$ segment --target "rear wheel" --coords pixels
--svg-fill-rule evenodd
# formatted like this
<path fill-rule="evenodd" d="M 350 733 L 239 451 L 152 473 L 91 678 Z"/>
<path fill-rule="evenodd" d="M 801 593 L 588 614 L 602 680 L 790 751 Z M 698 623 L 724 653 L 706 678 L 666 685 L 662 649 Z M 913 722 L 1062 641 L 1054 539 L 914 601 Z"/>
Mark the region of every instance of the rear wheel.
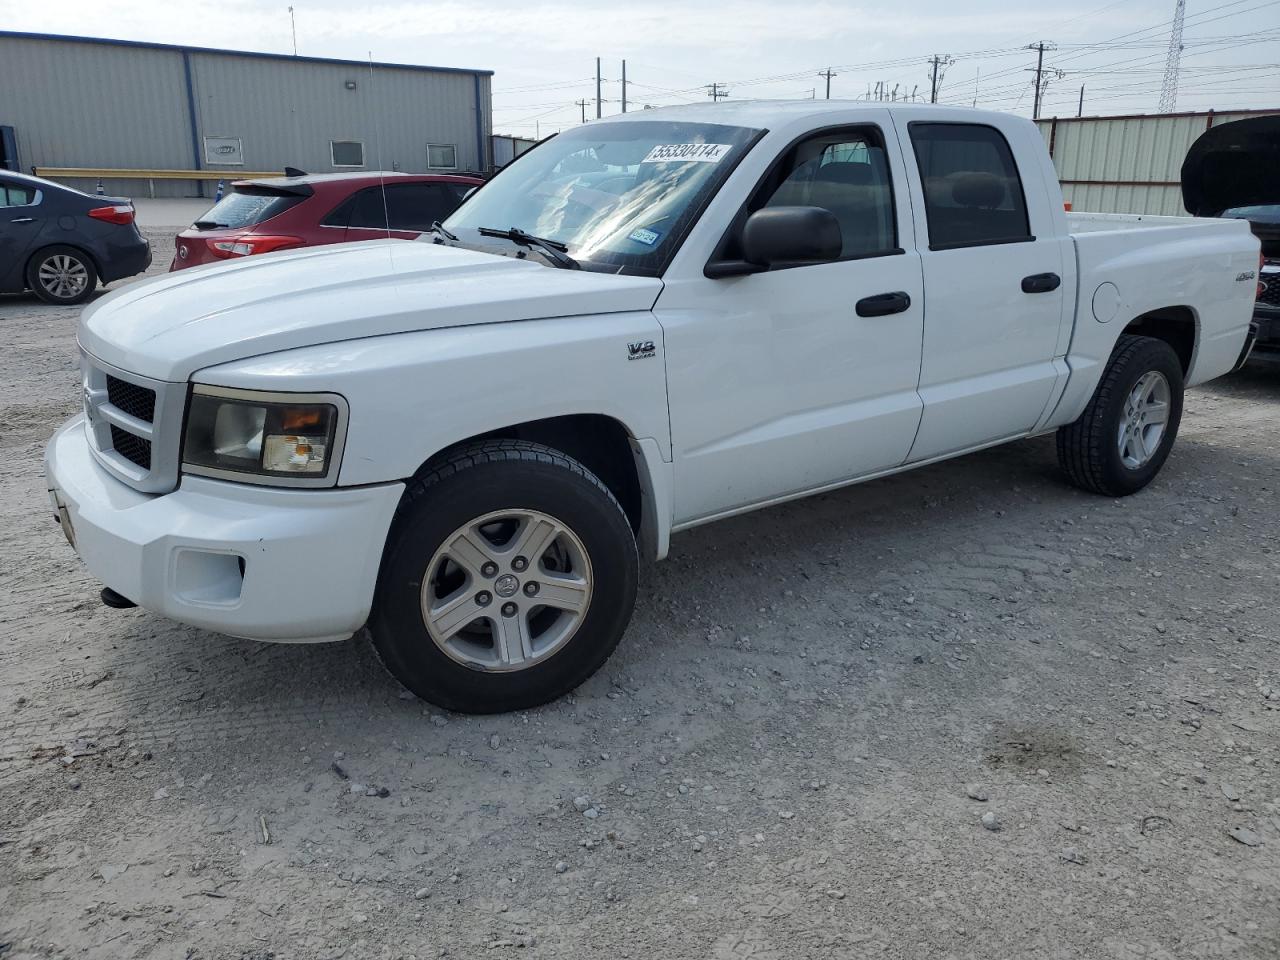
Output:
<path fill-rule="evenodd" d="M 98 280 L 96 270 L 90 258 L 80 250 L 69 246 L 57 245 L 40 250 L 28 263 L 26 280 L 29 288 L 45 302 L 62 305 L 71 305 L 83 302 L 93 293 Z"/>
<path fill-rule="evenodd" d="M 492 713 L 533 707 L 565 694 L 595 672 L 612 653 L 629 621 L 635 598 L 638 564 L 635 540 L 626 516 L 608 488 L 578 462 L 550 448 L 520 441 L 490 441 L 465 449 L 407 489 L 387 544 L 370 629 L 374 644 L 389 671 L 416 695 L 444 707 L 462 712 Z"/>
<path fill-rule="evenodd" d="M 1123 335 L 1118 342 L 1095 393 L 1078 420 L 1059 429 L 1057 437 L 1058 460 L 1072 483 L 1086 490 L 1109 496 L 1127 496 L 1145 487 L 1161 469 L 1172 448 L 1180 422 L 1184 389 L 1181 363 L 1172 348 L 1163 341 L 1147 337 Z"/>

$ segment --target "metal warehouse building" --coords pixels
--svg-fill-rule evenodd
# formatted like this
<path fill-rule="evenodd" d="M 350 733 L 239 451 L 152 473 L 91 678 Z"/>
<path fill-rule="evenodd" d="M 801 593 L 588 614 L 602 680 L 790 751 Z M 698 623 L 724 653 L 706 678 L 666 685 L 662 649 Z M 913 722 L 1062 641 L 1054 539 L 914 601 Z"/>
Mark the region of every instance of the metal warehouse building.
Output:
<path fill-rule="evenodd" d="M 1042 119 L 1037 121 L 1063 186 L 1064 198 L 1078 211 L 1159 215 L 1185 215 L 1180 186 L 1180 169 L 1191 145 L 1209 128 L 1248 117 L 1278 114 L 1280 110 L 1248 110 L 1220 112 L 1191 112 L 1155 115 L 1132 115 Z"/>
<path fill-rule="evenodd" d="M 388 169 L 408 172 L 485 170 L 491 165 L 491 71 L 340 60 L 101 39 L 0 31 L 0 163 L 13 169 L 74 168 L 162 172 L 158 177 L 107 178 L 105 191 L 136 196 L 208 196 L 208 181 L 177 178 L 163 171 L 207 171 L 233 179 L 248 173 L 280 172 L 288 165 L 312 172 Z M 97 179 L 52 175 L 77 187 L 92 189 Z"/>

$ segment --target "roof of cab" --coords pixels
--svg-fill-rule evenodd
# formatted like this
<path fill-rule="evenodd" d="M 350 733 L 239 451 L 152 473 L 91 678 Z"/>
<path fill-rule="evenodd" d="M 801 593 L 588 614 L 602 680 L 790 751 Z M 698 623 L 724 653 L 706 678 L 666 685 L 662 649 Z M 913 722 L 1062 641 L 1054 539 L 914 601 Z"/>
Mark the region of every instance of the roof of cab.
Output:
<path fill-rule="evenodd" d="M 1008 118 L 1008 114 L 965 107 L 923 103 L 804 99 L 800 100 L 748 100 L 690 104 L 662 107 L 603 118 L 592 123 L 641 120 L 670 120 L 761 127 L 811 116 L 818 117 L 834 112 L 891 110 L 907 112 L 916 110 L 952 114 L 971 121 L 984 116 Z"/>

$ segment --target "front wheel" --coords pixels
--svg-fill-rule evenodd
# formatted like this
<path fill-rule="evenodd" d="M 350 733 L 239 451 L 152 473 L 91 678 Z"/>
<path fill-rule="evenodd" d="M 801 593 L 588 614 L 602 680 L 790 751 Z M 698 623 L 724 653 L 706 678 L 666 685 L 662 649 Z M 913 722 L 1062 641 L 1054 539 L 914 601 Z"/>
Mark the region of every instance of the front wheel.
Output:
<path fill-rule="evenodd" d="M 1182 412 L 1184 387 L 1181 363 L 1172 348 L 1162 340 L 1125 334 L 1119 339 L 1093 397 L 1078 420 L 1058 429 L 1057 446 L 1059 462 L 1074 485 L 1107 496 L 1125 496 L 1141 490 L 1157 475 L 1168 457 L 1176 437 Z"/>
<path fill-rule="evenodd" d="M 630 619 L 635 600 L 638 566 L 635 539 L 626 515 L 608 488 L 580 463 L 546 446 L 517 441 L 489 441 L 464 449 L 422 479 L 412 481 L 397 512 L 385 553 L 369 629 L 376 649 L 390 672 L 413 693 L 444 708 L 469 713 L 494 713 L 527 708 L 548 702 L 574 689 L 602 665 L 615 648 Z"/>

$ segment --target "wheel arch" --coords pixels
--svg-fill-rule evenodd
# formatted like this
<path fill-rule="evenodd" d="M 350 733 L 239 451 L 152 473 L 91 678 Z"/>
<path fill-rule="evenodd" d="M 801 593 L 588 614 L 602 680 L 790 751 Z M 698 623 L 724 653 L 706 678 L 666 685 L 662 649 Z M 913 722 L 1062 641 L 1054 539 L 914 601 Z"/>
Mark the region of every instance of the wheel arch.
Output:
<path fill-rule="evenodd" d="M 23 263 L 21 278 L 23 283 L 27 284 L 31 269 L 35 261 L 43 252 L 56 247 L 66 247 L 74 250 L 86 257 L 94 271 L 97 282 L 102 283 L 102 266 L 95 254 L 86 247 L 78 243 L 58 241 L 59 242 L 45 243 L 33 250 Z"/>
<path fill-rule="evenodd" d="M 663 461 L 657 442 L 637 438 L 627 426 L 615 418 L 604 414 L 569 414 L 511 424 L 468 436 L 451 443 L 424 460 L 413 474 L 415 478 L 429 473 L 464 446 L 487 440 L 511 439 L 543 444 L 575 459 L 597 476 L 609 489 L 621 505 L 645 555 L 659 560 L 666 556 L 671 527 L 669 483 L 666 473 L 670 466 Z"/>
<path fill-rule="evenodd" d="M 1173 349 L 1181 364 L 1184 380 L 1190 380 L 1199 342 L 1200 326 L 1199 316 L 1193 308 L 1185 305 L 1173 305 L 1147 311 L 1134 318 L 1126 326 L 1121 333 L 1153 338 L 1164 341 Z"/>

